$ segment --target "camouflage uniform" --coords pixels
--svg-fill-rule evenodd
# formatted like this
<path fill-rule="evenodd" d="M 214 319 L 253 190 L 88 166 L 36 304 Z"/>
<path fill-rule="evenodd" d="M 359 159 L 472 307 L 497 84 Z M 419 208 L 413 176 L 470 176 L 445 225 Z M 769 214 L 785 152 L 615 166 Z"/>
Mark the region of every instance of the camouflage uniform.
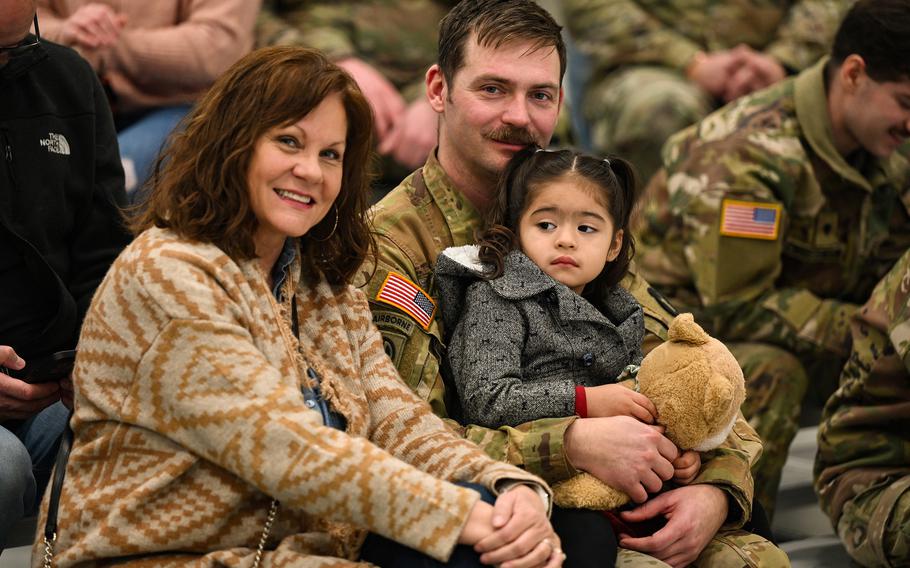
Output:
<path fill-rule="evenodd" d="M 828 401 L 818 433 L 818 452 L 815 465 L 815 486 L 823 509 L 828 515 L 851 556 L 863 566 L 906 566 L 910 560 L 910 251 L 908 251 L 874 290 L 869 300 L 851 321 L 852 352 L 840 378 L 840 387 Z"/>
<path fill-rule="evenodd" d="M 455 392 L 453 385 L 449 390 L 438 370 L 444 349 L 439 309 L 426 327 L 409 314 L 377 299 L 389 274 L 396 273 L 411 281 L 433 298 L 436 293 L 433 268 L 436 257 L 444 248 L 472 244 L 483 221 L 474 206 L 454 187 L 436 159 L 434 150 L 423 168 L 416 171 L 373 208 L 373 221 L 379 247 L 378 266 L 364 266 L 358 279 L 370 301 L 374 322 L 382 333 L 386 350 L 408 385 L 429 402 L 435 412 L 442 417 L 457 418 L 457 403 L 446 396 Z M 784 553 L 760 537 L 738 530 L 751 516 L 752 483 L 750 468 L 761 453 L 761 442 L 744 419 L 739 419 L 725 445 L 702 456 L 705 464 L 694 483 L 712 483 L 727 492 L 730 512 L 723 529 L 698 560 L 718 566 L 742 565 L 742 558 L 754 558 L 769 562 L 767 566 L 788 565 Z M 575 419 L 562 417 L 536 420 L 519 426 L 488 429 L 474 425 L 460 426 L 453 420 L 447 421 L 467 438 L 479 444 L 488 454 L 539 475 L 551 483 L 565 479 L 577 473 L 566 457 L 563 444 L 565 431 Z M 664 339 L 671 316 L 657 298 L 648 293 L 648 284 L 633 272 L 622 283 L 642 304 L 646 330 L 645 350 Z M 665 564 L 647 556 L 630 551 L 620 551 L 619 565 L 661 566 Z"/>
<path fill-rule="evenodd" d="M 645 181 L 660 167 L 660 148 L 670 135 L 696 122 L 717 106 L 714 98 L 685 77 L 684 70 L 695 53 L 726 50 L 742 43 L 773 57 L 791 72 L 797 72 L 809 66 L 825 53 L 846 5 L 847 0 L 566 0 L 564 6 L 567 25 L 579 49 L 588 59 L 591 70 L 582 110 L 588 122 L 594 150 L 603 153 L 616 153 L 632 161 Z"/>
<path fill-rule="evenodd" d="M 827 110 L 822 61 L 796 77 L 733 102 L 671 138 L 663 150 L 664 167 L 649 184 L 638 234 L 638 258 L 640 273 L 680 306 L 695 313 L 702 324 L 730 347 L 746 371 L 748 395 L 743 410 L 764 441 L 765 453 L 755 474 L 756 496 L 770 513 L 787 449 L 798 426 L 796 419 L 809 376 L 813 377 L 812 388 L 830 394 L 849 348 L 849 319 L 879 280 L 910 245 L 910 163 L 900 152 L 883 161 L 859 151 L 850 164 L 835 150 Z M 746 210 L 761 221 L 736 227 L 734 212 Z M 774 235 L 756 234 L 773 228 Z"/>

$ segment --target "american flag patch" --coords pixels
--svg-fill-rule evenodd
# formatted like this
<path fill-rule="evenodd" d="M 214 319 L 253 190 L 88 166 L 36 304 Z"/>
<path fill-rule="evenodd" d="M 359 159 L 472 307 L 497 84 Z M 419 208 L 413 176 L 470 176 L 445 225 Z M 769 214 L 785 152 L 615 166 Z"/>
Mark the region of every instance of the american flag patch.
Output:
<path fill-rule="evenodd" d="M 436 311 L 436 303 L 418 286 L 398 273 L 389 272 L 376 297 L 378 301 L 397 307 L 412 317 L 427 331 Z"/>
<path fill-rule="evenodd" d="M 777 239 L 778 235 L 782 208 L 780 204 L 730 200 L 724 199 L 722 205 L 720 234 L 726 236 L 771 240 Z"/>

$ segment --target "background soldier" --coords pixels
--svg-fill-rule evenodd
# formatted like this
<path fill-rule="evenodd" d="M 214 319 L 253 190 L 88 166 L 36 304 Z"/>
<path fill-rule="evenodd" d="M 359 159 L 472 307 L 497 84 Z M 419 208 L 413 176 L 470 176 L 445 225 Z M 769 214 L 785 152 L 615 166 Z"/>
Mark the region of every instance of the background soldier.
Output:
<path fill-rule="evenodd" d="M 633 0 L 565 0 L 566 23 L 580 51 L 588 56 L 591 72 L 581 111 L 588 122 L 594 150 L 603 153 L 616 153 L 632 161 L 645 181 L 660 167 L 660 149 L 668 136 L 706 116 L 721 101 L 729 101 L 775 82 L 812 64 L 825 53 L 847 2 L 843 0 Z"/>
<path fill-rule="evenodd" d="M 738 100 L 671 138 L 663 150 L 665 168 L 654 177 L 647 191 L 637 259 L 644 276 L 685 309 L 695 311 L 700 320 L 731 348 L 746 372 L 748 395 L 743 410 L 763 440 L 764 454 L 755 474 L 757 498 L 771 511 L 787 449 L 797 429 L 801 402 L 809 381 L 824 396 L 831 392 L 849 349 L 848 323 L 857 307 L 910 244 L 910 161 L 896 149 L 910 134 L 910 7 L 905 0 L 864 1 L 855 4 L 838 30 L 830 56 L 791 80 Z"/>
<path fill-rule="evenodd" d="M 851 557 L 864 566 L 904 566 L 910 558 L 910 407 L 910 260 L 909 250 L 874 290 L 869 300 L 851 321 L 852 352 L 840 378 L 840 387 L 827 403 L 818 437 L 819 447 L 815 467 L 815 486 L 822 505 Z"/>

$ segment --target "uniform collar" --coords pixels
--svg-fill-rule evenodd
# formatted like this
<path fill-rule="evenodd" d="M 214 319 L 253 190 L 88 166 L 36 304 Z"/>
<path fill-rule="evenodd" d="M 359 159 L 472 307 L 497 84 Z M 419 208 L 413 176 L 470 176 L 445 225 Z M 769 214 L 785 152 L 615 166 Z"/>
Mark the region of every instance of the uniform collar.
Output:
<path fill-rule="evenodd" d="M 595 306 L 581 296 L 543 272 L 535 263 L 522 252 L 516 250 L 509 253 L 505 258 L 503 275 L 489 282 L 495 292 L 504 298 L 514 301 L 524 300 L 539 295 L 544 295 L 547 301 L 556 306 L 562 321 L 590 321 L 606 325 L 619 325 L 635 315 L 636 311 L 640 312 L 637 302 L 628 292 L 615 285 L 600 306 Z"/>
<path fill-rule="evenodd" d="M 866 165 L 863 169 L 867 171 L 867 176 L 849 164 L 834 146 L 833 129 L 829 114 L 825 78 L 826 66 L 830 57 L 824 57 L 818 62 L 795 77 L 795 103 L 797 119 L 806 139 L 816 154 L 829 165 L 834 172 L 854 184 L 870 192 L 878 185 L 887 181 L 887 162 L 866 154 Z"/>
<path fill-rule="evenodd" d="M 466 245 L 475 241 L 475 228 L 482 226 L 482 218 L 480 214 L 470 201 L 457 189 L 438 161 L 436 155 L 438 149 L 433 149 L 422 169 L 422 173 L 427 190 L 441 212 L 452 235 L 453 246 Z"/>

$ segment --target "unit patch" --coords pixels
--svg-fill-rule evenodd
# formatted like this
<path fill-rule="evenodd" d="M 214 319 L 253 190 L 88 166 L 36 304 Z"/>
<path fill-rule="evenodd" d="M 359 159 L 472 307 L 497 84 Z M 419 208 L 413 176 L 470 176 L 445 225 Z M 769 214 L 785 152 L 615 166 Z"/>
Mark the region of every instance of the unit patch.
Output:
<path fill-rule="evenodd" d="M 383 332 L 388 331 L 394 331 L 402 334 L 408 338 L 413 333 L 415 326 L 414 322 L 406 317 L 402 316 L 400 313 L 386 310 L 376 310 L 372 312 L 372 317 L 374 325 Z"/>
<path fill-rule="evenodd" d="M 769 240 L 776 240 L 778 236 L 782 209 L 781 205 L 773 203 L 752 202 L 724 199 L 722 203 L 720 234 L 725 236 Z"/>

